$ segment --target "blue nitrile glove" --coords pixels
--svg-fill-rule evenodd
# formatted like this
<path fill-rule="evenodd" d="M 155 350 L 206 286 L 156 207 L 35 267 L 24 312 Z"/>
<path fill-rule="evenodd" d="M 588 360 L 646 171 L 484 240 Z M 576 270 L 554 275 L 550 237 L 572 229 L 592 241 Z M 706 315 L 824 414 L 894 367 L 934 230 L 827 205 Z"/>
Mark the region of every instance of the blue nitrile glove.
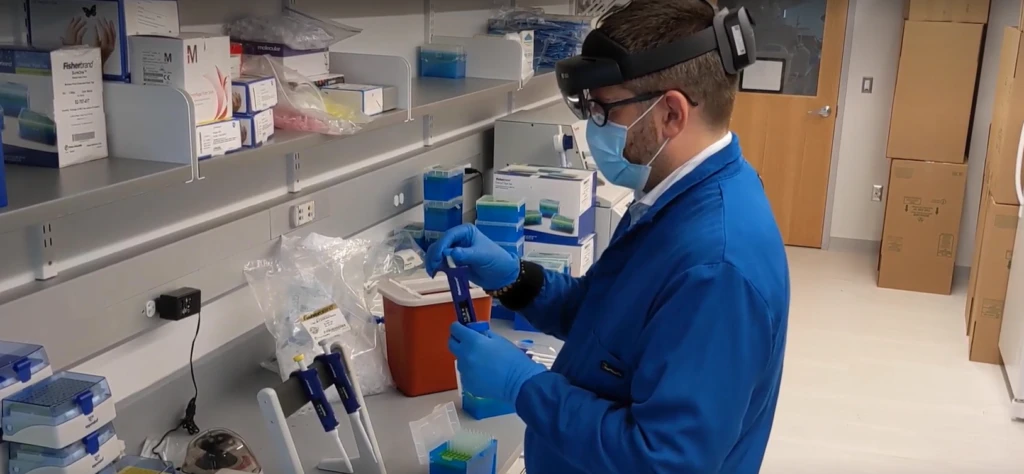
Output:
<path fill-rule="evenodd" d="M 495 290 L 503 288 L 515 282 L 519 276 L 520 266 L 519 260 L 480 232 L 473 224 L 463 224 L 449 230 L 435 243 L 427 249 L 425 266 L 428 273 L 432 278 L 438 270 L 445 268 L 444 259 L 450 255 L 456 265 L 469 267 L 469 281 L 487 290 Z"/>
<path fill-rule="evenodd" d="M 477 397 L 500 400 L 514 404 L 524 383 L 534 376 L 546 371 L 545 367 L 535 362 L 511 342 L 504 338 L 489 331 L 480 332 L 456 322 L 452 325 L 448 345 L 451 352 L 455 355 L 464 391 Z"/>

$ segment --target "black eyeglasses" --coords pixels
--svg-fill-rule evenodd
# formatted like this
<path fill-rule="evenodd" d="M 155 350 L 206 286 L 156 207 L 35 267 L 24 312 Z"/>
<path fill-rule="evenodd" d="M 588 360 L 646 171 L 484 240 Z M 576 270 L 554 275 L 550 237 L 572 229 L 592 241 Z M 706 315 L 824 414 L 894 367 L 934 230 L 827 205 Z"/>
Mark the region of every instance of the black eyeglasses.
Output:
<path fill-rule="evenodd" d="M 589 108 L 589 119 L 593 121 L 597 126 L 602 127 L 608 123 L 608 118 L 612 110 L 617 107 L 644 102 L 658 98 L 664 95 L 668 91 L 654 91 L 636 95 L 636 96 L 614 102 L 606 103 L 595 99 L 585 98 Z M 679 91 L 686 99 L 691 106 L 699 105 L 694 101 L 684 91 Z"/>

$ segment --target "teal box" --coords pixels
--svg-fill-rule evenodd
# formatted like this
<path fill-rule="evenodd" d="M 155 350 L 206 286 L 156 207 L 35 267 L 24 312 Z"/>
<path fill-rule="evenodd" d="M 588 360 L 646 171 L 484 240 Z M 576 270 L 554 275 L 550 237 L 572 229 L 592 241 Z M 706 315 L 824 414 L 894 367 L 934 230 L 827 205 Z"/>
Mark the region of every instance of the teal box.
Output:
<path fill-rule="evenodd" d="M 525 199 L 499 199 L 489 195 L 485 195 L 476 201 L 477 221 L 513 223 L 518 223 L 526 218 L 528 213 Z"/>
<path fill-rule="evenodd" d="M 518 242 L 496 242 L 499 246 L 503 248 L 507 251 L 514 256 L 521 258 L 525 255 L 525 238 L 521 238 Z"/>
<path fill-rule="evenodd" d="M 476 420 L 483 420 L 489 418 L 507 415 L 515 413 L 515 407 L 510 403 L 493 399 L 477 397 L 462 391 L 462 410 Z"/>

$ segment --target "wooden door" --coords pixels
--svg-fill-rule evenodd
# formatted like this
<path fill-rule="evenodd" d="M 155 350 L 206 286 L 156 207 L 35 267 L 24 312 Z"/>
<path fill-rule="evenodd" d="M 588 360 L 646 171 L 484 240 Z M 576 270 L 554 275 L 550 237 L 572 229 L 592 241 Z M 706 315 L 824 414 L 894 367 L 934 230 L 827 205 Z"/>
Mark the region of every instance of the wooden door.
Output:
<path fill-rule="evenodd" d="M 745 156 L 760 174 L 786 244 L 816 248 L 821 246 L 843 51 L 849 0 L 719 0 L 718 5 L 731 8 L 746 6 L 756 23 L 755 34 L 759 62 L 743 72 L 731 126 L 739 138 Z"/>

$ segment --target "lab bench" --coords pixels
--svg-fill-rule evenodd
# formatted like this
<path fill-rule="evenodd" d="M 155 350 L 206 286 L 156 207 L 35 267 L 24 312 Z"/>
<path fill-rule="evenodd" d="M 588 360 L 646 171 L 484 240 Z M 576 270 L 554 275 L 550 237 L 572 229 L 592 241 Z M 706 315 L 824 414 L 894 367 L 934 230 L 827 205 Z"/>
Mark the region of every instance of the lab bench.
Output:
<path fill-rule="evenodd" d="M 265 472 L 275 472 L 278 450 L 271 442 L 270 434 L 258 407 L 256 397 L 257 391 L 281 382 L 279 376 L 260 367 L 258 362 L 273 353 L 273 339 L 262 326 L 196 363 L 196 373 L 199 389 L 197 423 L 202 429 L 227 428 L 239 434 L 252 448 Z M 427 416 L 436 405 L 452 402 L 461 407 L 460 397 L 457 390 L 410 398 L 393 389 L 365 399 L 387 471 L 392 474 L 427 473 L 427 467 L 419 465 L 408 422 Z M 117 407 L 119 416 L 115 424 L 119 435 L 125 442 L 129 453 L 138 453 L 146 437 L 157 439 L 173 425 L 192 392 L 190 375 L 187 367 L 135 397 L 120 402 Z M 511 415 L 476 421 L 460 410 L 460 419 L 464 427 L 490 434 L 498 440 L 498 473 L 503 474 L 515 463 L 523 448 L 525 424 L 516 416 Z M 336 449 L 322 429 L 314 412 L 289 417 L 290 426 L 305 471 L 310 474 L 327 472 L 315 467 L 322 458 L 334 456 Z M 495 321 L 494 330 L 511 339 L 527 339 L 560 348 L 562 342 L 542 334 L 513 331 L 509 322 Z M 357 452 L 346 418 L 341 417 L 339 431 L 349 453 Z M 185 443 L 192 437 L 179 433 L 170 437 L 176 443 Z M 339 403 L 335 403 L 336 410 L 343 410 Z"/>

